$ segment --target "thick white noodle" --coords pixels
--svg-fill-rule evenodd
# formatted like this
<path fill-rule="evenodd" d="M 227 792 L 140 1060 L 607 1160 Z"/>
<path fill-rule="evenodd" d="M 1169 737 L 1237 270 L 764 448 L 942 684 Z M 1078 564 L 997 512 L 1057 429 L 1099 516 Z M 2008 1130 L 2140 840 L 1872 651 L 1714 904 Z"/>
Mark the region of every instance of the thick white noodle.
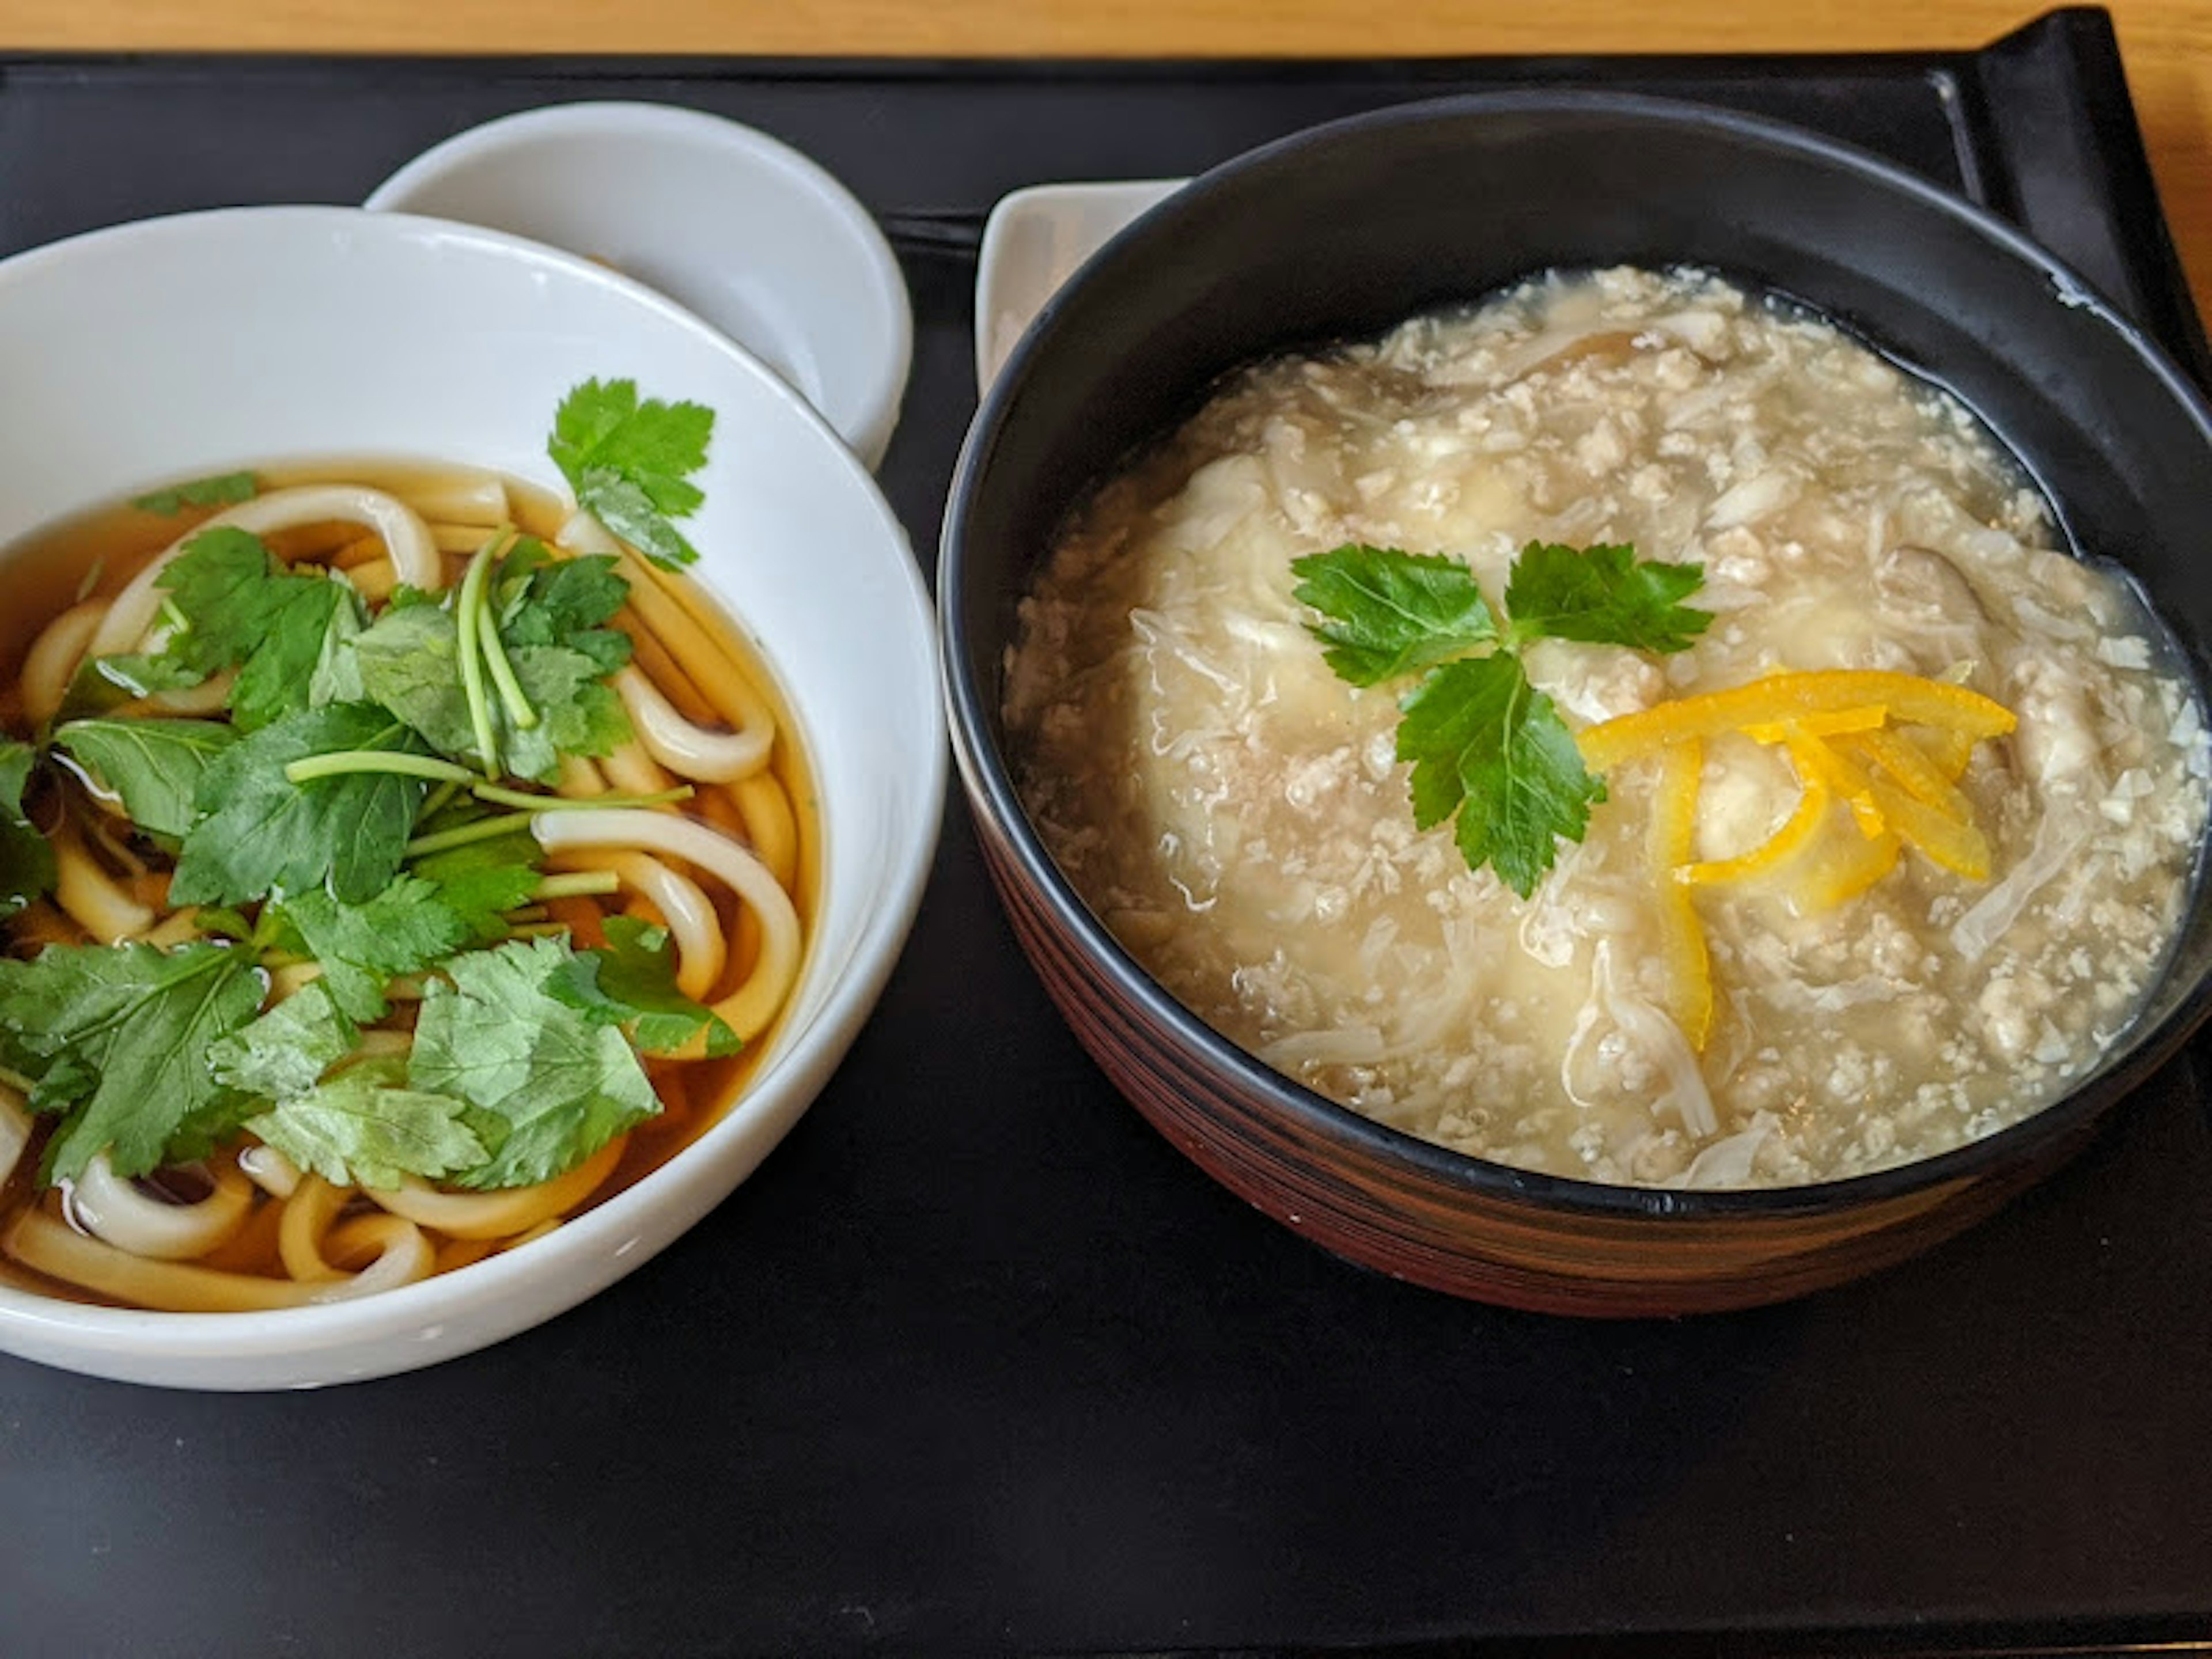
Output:
<path fill-rule="evenodd" d="M 238 1169 L 271 1197 L 286 1200 L 292 1196 L 302 1178 L 301 1171 L 288 1157 L 268 1146 L 256 1143 L 241 1147 L 237 1155 Z"/>
<path fill-rule="evenodd" d="M 420 589 L 440 590 L 445 586 L 444 562 L 423 520 L 405 502 L 385 492 L 358 485 L 319 484 L 276 490 L 225 510 L 200 524 L 149 562 L 118 596 L 88 645 L 92 656 L 108 655 L 136 649 L 156 619 L 161 606 L 161 574 L 191 539 L 207 529 L 228 526 L 262 534 L 307 524 L 335 521 L 361 524 L 380 537 L 401 578 Z"/>
<path fill-rule="evenodd" d="M 627 552 L 625 547 L 587 510 L 579 507 L 564 522 L 556 535 L 557 544 L 572 552 L 588 556 L 620 557 Z"/>
<path fill-rule="evenodd" d="M 627 1137 L 617 1137 L 572 1171 L 534 1186 L 483 1193 L 441 1192 L 410 1177 L 399 1189 L 363 1189 L 367 1196 L 394 1215 L 458 1239 L 506 1239 L 568 1212 L 587 1198 L 611 1173 L 620 1158 Z"/>
<path fill-rule="evenodd" d="M 796 980 L 802 945 L 800 924 L 792 899 L 757 856 L 727 836 L 694 821 L 640 809 L 549 811 L 533 820 L 532 832 L 549 853 L 599 850 L 655 852 L 684 860 L 727 884 L 757 916 L 762 930 L 761 957 L 745 982 L 715 1005 L 715 1011 L 742 1038 L 751 1039 L 770 1022 Z"/>
<path fill-rule="evenodd" d="M 153 909 L 136 899 L 102 869 L 92 857 L 74 824 L 65 821 L 49 837 L 56 863 L 55 901 L 62 909 L 101 944 L 114 944 L 142 935 L 153 927 L 156 918 Z"/>
<path fill-rule="evenodd" d="M 0 1250 L 36 1272 L 125 1304 L 155 1310 L 220 1312 L 263 1310 L 337 1301 L 400 1285 L 428 1276 L 434 1266 L 434 1254 L 418 1228 L 392 1217 L 369 1218 L 349 1224 L 350 1242 L 373 1245 L 379 1255 L 358 1273 L 332 1280 L 301 1281 L 213 1269 L 194 1264 L 145 1260 L 88 1237 L 34 1207 L 26 1211 L 0 1242 Z"/>
<path fill-rule="evenodd" d="M 85 600 L 64 611 L 43 629 L 26 655 L 21 672 L 23 708 L 27 722 L 35 726 L 46 726 L 61 709 L 76 666 L 109 608 L 106 600 Z"/>
<path fill-rule="evenodd" d="M 584 861 L 611 871 L 659 911 L 678 951 L 677 987 L 687 996 L 699 1000 L 710 994 L 721 976 L 726 958 L 726 942 L 713 903 L 700 885 L 661 861 L 643 853 L 616 852 Z"/>
<path fill-rule="evenodd" d="M 495 473 L 471 474 L 448 481 L 442 479 L 408 487 L 407 496 L 426 520 L 443 523 L 454 522 L 491 529 L 509 522 L 513 517 L 506 483 Z"/>
<path fill-rule="evenodd" d="M 28 1145 L 33 1124 L 22 1093 L 5 1085 L 0 1085 L 0 1184 L 4 1184 Z"/>
<path fill-rule="evenodd" d="M 627 665 L 615 676 L 615 684 L 641 742 L 655 760 L 680 775 L 701 781 L 730 782 L 757 772 L 767 764 L 775 736 L 774 722 L 765 706 L 749 697 L 748 719 L 739 729 L 732 732 L 711 732 L 688 720 L 636 667 Z"/>
<path fill-rule="evenodd" d="M 223 1169 L 213 1174 L 213 1189 L 205 1198 L 190 1204 L 170 1203 L 150 1196 L 113 1170 L 106 1152 L 96 1155 L 70 1188 L 67 1206 L 76 1220 L 104 1242 L 143 1258 L 173 1261 L 197 1257 L 218 1247 L 236 1233 L 252 1211 L 252 1184 L 232 1170 Z"/>
<path fill-rule="evenodd" d="M 605 757 L 602 769 L 610 787 L 622 793 L 638 795 L 654 795 L 674 787 L 676 779 L 660 766 L 641 743 L 634 740 L 619 746 Z M 656 810 L 676 811 L 672 803 Z"/>

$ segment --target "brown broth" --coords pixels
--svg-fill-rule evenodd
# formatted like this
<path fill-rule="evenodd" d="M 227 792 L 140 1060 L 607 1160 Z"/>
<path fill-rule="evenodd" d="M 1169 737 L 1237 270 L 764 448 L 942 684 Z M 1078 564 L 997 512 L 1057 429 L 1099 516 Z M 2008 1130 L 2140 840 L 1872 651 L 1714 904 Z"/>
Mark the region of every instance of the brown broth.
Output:
<path fill-rule="evenodd" d="M 20 701 L 19 679 L 29 647 L 53 618 L 84 598 L 114 596 L 152 558 L 221 509 L 157 514 L 125 503 L 71 517 L 0 551 L 0 565 L 13 599 L 0 617 L 0 735 L 30 738 Z M 665 1113 L 635 1127 L 612 1175 L 562 1220 L 594 1209 L 671 1161 L 720 1119 L 781 1037 L 789 998 L 772 1022 L 735 1057 L 685 1062 L 646 1061 Z M 811 945 L 819 901 L 821 854 L 818 797 L 809 763 L 796 741 L 790 702 L 745 629 L 698 586 L 679 579 L 687 610 L 708 627 L 737 672 L 773 711 L 778 732 L 769 769 L 788 798 L 798 837 L 797 876 L 790 889 L 806 945 Z M 270 465 L 256 474 L 264 491 L 309 483 L 341 482 L 367 484 L 409 499 L 485 476 L 481 471 L 380 459 Z M 0 1237 L 30 1205 L 44 1204 L 57 1218 L 68 1218 L 65 1191 L 40 1192 L 35 1175 L 46 1130 L 42 1122 L 17 1167 L 0 1185 Z M 228 1270 L 283 1279 L 273 1224 L 258 1213 L 216 1255 Z M 554 495 L 510 477 L 501 477 L 518 526 L 551 545 L 568 510 Z M 48 1278 L 0 1254 L 0 1284 L 67 1300 L 103 1306 L 109 1299 Z M 695 816 L 709 823 L 741 822 L 732 786 L 702 785 Z M 289 539 L 318 556 L 349 539 L 309 526 L 264 538 L 282 552 Z M 0 921 L 0 950 L 24 957 L 21 918 Z M 718 895 L 718 908 L 735 958 L 740 948 L 734 902 Z M 369 1200 L 355 1196 L 338 1220 L 372 1210 Z M 465 1262 L 515 1245 L 458 1250 Z M 282 1204 L 257 1193 L 257 1209 L 274 1212 Z M 459 1247 L 449 1242 L 440 1248 L 441 1265 Z M 464 556 L 447 556 L 455 580 Z"/>

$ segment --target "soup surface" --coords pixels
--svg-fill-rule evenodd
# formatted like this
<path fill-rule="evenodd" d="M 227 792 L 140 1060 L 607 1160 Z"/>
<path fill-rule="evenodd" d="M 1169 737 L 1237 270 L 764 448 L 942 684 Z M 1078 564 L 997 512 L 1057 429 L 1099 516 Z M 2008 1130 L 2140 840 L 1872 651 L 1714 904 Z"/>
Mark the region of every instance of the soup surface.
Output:
<path fill-rule="evenodd" d="M 2128 1024 L 2165 956 L 2188 894 L 2207 813 L 2207 743 L 2194 693 L 2130 585 L 2058 551 L 2040 498 L 1966 410 L 1826 322 L 1700 273 L 1621 270 L 1538 279 L 1471 310 L 1413 319 L 1378 342 L 1254 368 L 1097 494 L 1073 521 L 1024 606 L 1004 703 L 1021 791 L 1056 860 L 1119 940 L 1199 1016 L 1276 1068 L 1373 1119 L 1468 1153 L 1605 1183 L 1784 1186 L 1848 1176 L 1941 1152 L 2014 1121 L 2063 1093 Z M 1449 827 L 1417 830 L 1398 745 L 1403 684 L 1350 686 L 1326 662 L 1292 562 L 1346 544 L 1463 559 L 1494 607 L 1528 544 L 1632 544 L 1639 558 L 1699 566 L 1708 626 L 1673 654 L 1546 638 L 1521 648 L 1526 675 L 1592 754 L 1595 730 L 1657 730 L 1710 694 L 1772 680 L 1768 717 L 1610 763 L 1586 830 L 1527 898 L 1463 856 Z M 1813 715 L 1778 693 L 1826 670 L 1888 671 L 2017 722 L 1968 745 L 1879 707 Z M 1944 818 L 1932 820 L 1868 757 L 1886 758 Z M 1677 854 L 1661 855 L 1657 824 L 1687 810 Z M 1951 852 L 1936 860 L 1954 831 L 1986 850 L 1985 868 Z"/>
<path fill-rule="evenodd" d="M 410 465 L 277 468 L 85 516 L 4 556 L 15 605 L 0 645 L 0 763 L 16 762 L 0 817 L 0 1280 L 60 1296 L 191 1312 L 286 1307 L 397 1285 L 528 1242 L 645 1176 L 713 1123 L 772 1041 L 813 917 L 820 851 L 812 790 L 785 702 L 755 647 L 689 579 L 659 569 L 543 491 L 485 474 Z M 211 677 L 160 690 L 161 665 L 213 625 L 185 571 L 240 514 L 259 549 L 223 544 L 240 593 L 270 615 Z M 383 780 L 340 754 L 329 777 L 288 781 L 237 764 L 250 746 L 381 708 L 374 749 L 427 769 Z M 276 675 L 258 665 L 295 623 L 278 605 L 315 605 L 319 647 Z M 392 868 L 355 867 L 354 817 L 363 840 L 398 792 Z M 453 652 L 478 565 L 477 689 Z M 201 1116 L 172 1126 L 142 1099 L 180 1083 Z M 208 991 L 201 1012 L 183 1013 L 164 977 L 186 963 Z M 329 867 L 269 863 L 319 836 L 338 850 Z M 54 874 L 23 879 L 26 826 L 51 847 Z M 315 817 L 314 790 L 350 786 L 360 802 Z M 131 998 L 96 1010 L 83 987 L 108 976 Z M 130 621 L 135 594 L 150 593 L 151 622 Z M 261 816 L 233 817 L 250 793 Z"/>

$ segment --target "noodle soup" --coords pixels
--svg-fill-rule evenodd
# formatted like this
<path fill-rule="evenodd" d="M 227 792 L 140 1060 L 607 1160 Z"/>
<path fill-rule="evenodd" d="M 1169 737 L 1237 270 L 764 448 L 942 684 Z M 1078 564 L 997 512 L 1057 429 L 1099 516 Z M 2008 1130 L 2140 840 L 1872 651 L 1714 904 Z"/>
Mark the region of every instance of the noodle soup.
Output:
<path fill-rule="evenodd" d="M 0 642 L 0 740 L 35 754 L 19 814 L 55 851 L 50 888 L 0 913 L 0 947 L 18 967 L 0 988 L 0 1281 L 64 1298 L 189 1311 L 289 1307 L 403 1284 L 522 1245 L 644 1178 L 716 1121 L 772 1044 L 812 926 L 821 870 L 813 789 L 782 695 L 742 631 L 687 579 L 661 571 L 548 495 L 494 476 L 406 465 L 267 469 L 240 502 L 159 499 L 83 516 L 7 553 L 12 627 Z M 175 902 L 171 890 L 228 803 L 203 794 L 193 834 L 126 817 L 126 800 L 165 799 L 115 741 L 124 732 L 166 754 L 181 732 L 234 753 L 257 656 L 186 686 L 163 687 L 155 662 L 198 625 L 163 588 L 207 531 L 242 528 L 266 550 L 270 583 L 327 571 L 343 616 L 273 693 L 291 718 L 364 697 L 358 658 L 386 631 L 434 653 L 451 642 L 447 621 L 401 629 L 410 608 L 444 619 L 483 562 L 484 625 L 501 636 L 514 692 L 538 720 L 525 727 L 494 669 L 482 698 L 526 774 L 483 764 L 460 783 L 418 735 L 396 746 L 422 769 L 399 861 L 375 891 L 267 890 L 226 872 L 221 902 Z M 39 1112 L 40 1090 L 68 1089 L 67 1062 L 22 1035 L 50 1006 L 88 1030 L 82 1051 L 125 1063 L 115 1033 L 30 971 L 51 946 L 76 951 L 133 943 L 139 962 L 194 960 L 241 1017 L 191 1066 L 222 1068 L 206 1133 L 180 1133 L 153 1167 L 118 1173 L 125 1139 L 53 1169 L 106 1099 Z M 352 1036 L 343 1054 L 302 1044 L 308 1070 L 260 1064 L 252 1034 L 284 1010 L 313 1006 L 295 1025 Z M 445 1091 L 432 1115 L 331 1139 L 331 1114 Z M 592 736 L 532 739 L 567 718 L 548 689 L 588 687 Z M 542 1012 L 551 1034 L 494 1058 L 513 1007 Z M 451 1142 L 427 1176 L 389 1154 L 427 1131 Z M 216 862 L 284 833 L 281 818 L 202 851 Z M 534 1115 L 587 1065 L 601 1068 L 551 1123 Z M 416 1050 L 433 1024 L 445 1031 L 438 1088 Z M 328 603 L 313 582 L 282 589 L 286 602 Z M 378 672 L 398 684 L 416 659 L 390 655 Z"/>
<path fill-rule="evenodd" d="M 1090 906 L 1146 969 L 1210 1024 L 1278 1070 L 1368 1117 L 1459 1152 L 1613 1185 L 1754 1187 L 1815 1183 L 1923 1158 L 1990 1134 L 2063 1096 L 2124 1031 L 2170 950 L 2207 821 L 2206 741 L 2194 690 L 2126 580 L 2058 551 L 2040 499 L 1967 411 L 1829 325 L 1701 273 L 1620 270 L 1540 279 L 1465 312 L 1413 319 L 1376 343 L 1264 364 L 1231 378 L 1185 427 L 1108 483 L 1067 526 L 1023 607 L 1003 702 L 1017 787 L 1048 849 Z M 1408 771 L 1409 673 L 1361 689 L 1331 666 L 1301 565 L 1402 550 L 1406 594 L 1458 568 L 1503 619 L 1466 651 L 1501 653 L 1532 551 L 1584 562 L 1624 549 L 1690 572 L 1699 621 L 1664 651 L 1538 631 L 1514 647 L 1528 686 L 1593 775 L 1587 810 L 1526 891 L 1477 860 Z"/>

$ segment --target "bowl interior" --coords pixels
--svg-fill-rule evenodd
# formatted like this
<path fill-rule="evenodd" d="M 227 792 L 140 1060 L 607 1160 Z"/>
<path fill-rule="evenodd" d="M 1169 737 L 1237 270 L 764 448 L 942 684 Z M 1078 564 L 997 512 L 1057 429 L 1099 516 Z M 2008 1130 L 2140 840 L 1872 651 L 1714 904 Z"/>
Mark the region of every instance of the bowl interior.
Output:
<path fill-rule="evenodd" d="M 754 352 L 802 392 L 871 466 L 880 459 L 896 418 L 910 356 L 911 307 L 897 261 L 870 216 L 838 180 L 806 156 L 755 130 L 703 112 L 653 104 L 592 102 L 530 111 L 467 131 L 410 161 L 367 198 L 368 207 L 450 218 L 524 235 L 607 264 L 678 300 Z"/>
<path fill-rule="evenodd" d="M 1146 981 L 1060 876 L 1024 817 L 1006 772 L 1000 681 L 1018 604 L 1066 513 L 1132 449 L 1170 431 L 1231 368 L 1288 349 L 1375 335 L 1413 313 L 1480 297 L 1539 271 L 1622 264 L 1705 266 L 1815 307 L 1977 410 L 2041 483 L 2079 551 L 2130 570 L 2179 635 L 2201 684 L 2212 654 L 2212 585 L 2187 536 L 2212 481 L 2212 428 L 2200 398 L 2141 334 L 2055 260 L 1987 215 L 1863 154 L 1771 124 L 1690 106 L 1605 94 L 1526 94 L 1448 100 L 1355 118 L 1273 145 L 1200 179 L 1121 233 L 1049 303 L 1016 350 L 969 437 L 947 518 L 941 580 L 955 725 L 970 789 L 1062 921 L 1113 963 L 1117 980 L 1255 1091 L 1437 1171 L 1603 1208 L 1655 1205 L 1649 1194 L 1501 1170 L 1364 1123 L 1229 1048 Z M 2193 905 L 2170 966 L 2129 1037 L 2069 1102 L 1978 1146 L 1881 1175 L 1778 1192 L 1668 1194 L 1668 1211 L 1805 1204 L 1950 1176 L 2106 1104 L 2170 1051 L 2204 1012 L 2212 959 L 2212 910 Z"/>
<path fill-rule="evenodd" d="M 277 460 L 441 459 L 493 468 L 566 493 L 544 448 L 553 411 L 569 388 L 590 376 L 635 378 L 645 396 L 703 402 L 718 415 L 700 512 L 685 527 L 703 556 L 696 572 L 751 635 L 795 709 L 820 799 L 824 859 L 816 933 L 794 1003 L 748 1094 L 698 1142 L 661 1170 L 529 1249 L 377 1297 L 273 1315 L 146 1316 L 67 1306 L 0 1288 L 0 1345 L 71 1364 L 91 1354 L 114 1374 L 224 1386 L 273 1386 L 401 1368 L 477 1346 L 578 1300 L 669 1241 L 752 1169 L 817 1091 L 872 1001 L 910 923 L 939 817 L 943 775 L 930 611 L 902 531 L 865 471 L 809 407 L 763 367 L 674 304 L 605 270 L 491 232 L 356 209 L 240 210 L 143 222 L 56 245 L 0 265 L 0 377 L 38 417 L 0 461 L 0 550 L 52 520 L 155 484 Z"/>

